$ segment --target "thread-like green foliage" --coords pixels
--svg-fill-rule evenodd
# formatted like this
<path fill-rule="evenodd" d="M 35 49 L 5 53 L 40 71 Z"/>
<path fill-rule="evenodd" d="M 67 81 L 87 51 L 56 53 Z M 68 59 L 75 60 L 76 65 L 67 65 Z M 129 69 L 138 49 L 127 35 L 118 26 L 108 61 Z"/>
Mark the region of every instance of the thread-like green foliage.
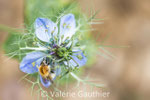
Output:
<path fill-rule="evenodd" d="M 59 23 L 60 18 L 64 15 L 70 13 L 74 14 L 75 16 L 77 27 L 77 31 L 75 35 L 75 37 L 79 39 L 80 41 L 80 45 L 84 45 L 83 49 L 85 49 L 88 61 L 87 65 L 91 65 L 96 60 L 96 56 L 98 53 L 99 46 L 100 45 L 96 44 L 96 39 L 92 38 L 90 33 L 91 29 L 91 24 L 96 16 L 97 12 L 93 13 L 90 18 L 89 18 L 81 12 L 80 8 L 77 3 L 72 0 L 25 0 L 25 5 L 24 18 L 25 30 L 21 33 L 23 34 L 18 34 L 18 32 L 10 32 L 8 39 L 6 41 L 3 46 L 6 54 L 11 58 L 13 57 L 19 59 L 20 62 L 25 55 L 25 54 L 32 51 L 34 47 L 35 49 L 34 42 L 36 39 L 34 33 L 34 23 L 35 19 L 39 17 L 48 18 L 57 23 Z M 53 90 L 59 90 L 59 86 L 61 86 L 68 83 L 76 80 L 79 83 L 87 84 L 100 88 L 104 86 L 105 85 L 99 84 L 95 84 L 90 82 L 86 79 L 82 79 L 77 76 L 81 75 L 83 71 L 84 73 L 84 67 L 80 69 L 72 72 L 70 72 L 65 75 L 60 79 L 56 80 L 56 86 L 52 86 Z M 35 90 L 37 94 L 43 93 L 46 97 L 48 99 L 52 100 L 52 99 L 49 95 L 41 86 L 39 80 L 39 76 L 37 73 L 33 75 L 28 74 L 21 78 L 21 80 L 23 79 L 27 81 L 32 84 L 31 88 L 32 92 Z M 33 79 L 30 80 L 27 76 L 37 79 L 33 81 Z M 38 89 L 35 89 L 35 86 L 38 86 Z"/>

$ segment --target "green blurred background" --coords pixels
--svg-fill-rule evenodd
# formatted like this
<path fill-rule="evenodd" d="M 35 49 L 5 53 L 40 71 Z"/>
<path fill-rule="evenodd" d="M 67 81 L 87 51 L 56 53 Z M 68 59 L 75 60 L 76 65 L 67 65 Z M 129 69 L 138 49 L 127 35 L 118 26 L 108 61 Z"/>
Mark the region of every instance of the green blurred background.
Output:
<path fill-rule="evenodd" d="M 150 40 L 150 1 L 148 0 L 77 0 L 83 12 L 90 15 L 90 9 L 95 9 L 95 11 L 100 10 L 96 18 L 104 18 L 103 24 L 95 25 L 91 26 L 98 30 L 92 31 L 93 38 L 97 33 L 101 33 L 98 41 L 96 42 L 100 42 L 105 38 L 107 34 L 110 34 L 108 39 L 103 43 L 106 45 L 124 45 L 131 46 L 128 48 L 116 48 L 104 47 L 109 51 L 115 56 L 113 60 L 106 59 L 102 56 L 97 56 L 96 62 L 90 68 L 86 68 L 86 70 L 83 77 L 88 75 L 91 78 L 97 79 L 103 83 L 107 85 L 106 90 L 110 92 L 110 96 L 107 98 L 77 98 L 79 97 L 71 98 L 62 98 L 65 100 L 84 100 L 82 99 L 89 100 L 150 100 L 150 86 L 149 88 L 150 80 L 150 63 L 149 65 L 150 57 L 150 48 L 149 44 Z M 17 84 L 17 80 L 24 75 L 19 69 L 19 65 L 18 61 L 14 59 L 10 59 L 4 55 L 4 51 L 2 47 L 4 41 L 7 39 L 8 33 L 0 30 L 0 100 L 31 100 L 30 92 L 28 88 L 23 85 L 25 84 Z M 13 28 L 20 28 L 20 29 L 24 27 L 24 12 L 25 4 L 23 0 L 0 0 L 0 24 L 3 24 Z M 61 0 L 63 3 L 70 2 L 70 0 Z M 71 84 L 68 89 L 75 86 Z M 87 91 L 91 87 L 86 86 Z M 100 89 L 94 88 L 94 90 L 100 91 Z M 84 89 L 81 84 L 80 90 Z M 105 51 L 102 49 L 98 49 L 102 52 Z M 79 90 L 72 89 L 72 91 L 77 91 Z"/>

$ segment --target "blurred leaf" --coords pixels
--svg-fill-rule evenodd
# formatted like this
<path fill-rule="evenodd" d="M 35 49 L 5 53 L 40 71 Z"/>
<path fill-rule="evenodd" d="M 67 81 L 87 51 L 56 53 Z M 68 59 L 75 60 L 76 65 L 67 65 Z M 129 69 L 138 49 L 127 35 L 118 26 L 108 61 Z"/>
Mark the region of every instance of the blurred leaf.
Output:
<path fill-rule="evenodd" d="M 32 25 L 34 22 L 36 18 L 41 17 L 45 17 L 49 18 L 54 21 L 56 21 L 57 17 L 63 12 L 66 11 L 68 14 L 70 9 L 71 12 L 73 9 L 74 6 L 75 8 L 75 3 L 72 3 L 70 2 L 74 0 L 25 0 L 25 24 L 28 25 Z"/>
<path fill-rule="evenodd" d="M 11 33 L 11 35 L 10 33 L 7 39 L 3 45 L 4 50 L 7 56 L 14 58 L 20 59 L 19 58 L 19 54 L 18 56 L 19 49 L 19 45 L 23 45 L 19 43 L 18 42 L 19 38 L 23 35 L 19 34 L 15 34 Z"/>

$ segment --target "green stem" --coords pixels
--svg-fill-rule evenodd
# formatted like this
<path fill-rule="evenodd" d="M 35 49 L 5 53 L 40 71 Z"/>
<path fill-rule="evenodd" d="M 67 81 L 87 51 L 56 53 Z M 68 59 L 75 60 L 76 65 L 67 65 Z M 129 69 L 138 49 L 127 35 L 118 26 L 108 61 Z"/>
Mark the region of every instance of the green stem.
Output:
<path fill-rule="evenodd" d="M 18 83 L 22 81 L 24 79 L 29 75 L 31 74 L 27 74 L 23 76 L 18 82 Z"/>
<path fill-rule="evenodd" d="M 113 45 L 99 45 L 99 49 L 101 47 L 105 47 L 118 48 L 129 48 L 131 46 L 125 46 Z"/>
<path fill-rule="evenodd" d="M 74 73 L 70 72 L 71 75 L 80 82 L 84 80 L 81 79 L 76 75 Z"/>
<path fill-rule="evenodd" d="M 9 27 L 5 25 L 0 24 L 0 30 L 2 31 L 11 32 L 20 33 L 21 31 L 17 29 Z"/>
<path fill-rule="evenodd" d="M 101 88 L 105 87 L 105 85 L 103 84 L 97 84 L 84 80 L 81 79 L 76 75 L 72 72 L 69 73 L 73 76 L 71 77 L 74 77 L 78 82 L 82 82 L 89 85 L 95 86 Z"/>
<path fill-rule="evenodd" d="M 30 47 L 26 47 L 24 48 L 20 48 L 20 50 L 49 50 L 46 48 L 38 48 Z"/>

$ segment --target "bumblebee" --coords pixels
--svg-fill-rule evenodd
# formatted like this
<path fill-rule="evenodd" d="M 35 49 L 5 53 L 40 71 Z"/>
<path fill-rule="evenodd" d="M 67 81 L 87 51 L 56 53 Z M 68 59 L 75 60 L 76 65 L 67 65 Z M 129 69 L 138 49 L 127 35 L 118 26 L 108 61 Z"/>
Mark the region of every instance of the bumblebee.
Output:
<path fill-rule="evenodd" d="M 49 80 L 53 83 L 53 79 L 56 75 L 52 69 L 50 65 L 50 64 L 47 63 L 46 60 L 43 60 L 42 63 L 41 62 L 39 69 L 38 67 L 40 75 L 44 78 L 44 79 Z"/>

